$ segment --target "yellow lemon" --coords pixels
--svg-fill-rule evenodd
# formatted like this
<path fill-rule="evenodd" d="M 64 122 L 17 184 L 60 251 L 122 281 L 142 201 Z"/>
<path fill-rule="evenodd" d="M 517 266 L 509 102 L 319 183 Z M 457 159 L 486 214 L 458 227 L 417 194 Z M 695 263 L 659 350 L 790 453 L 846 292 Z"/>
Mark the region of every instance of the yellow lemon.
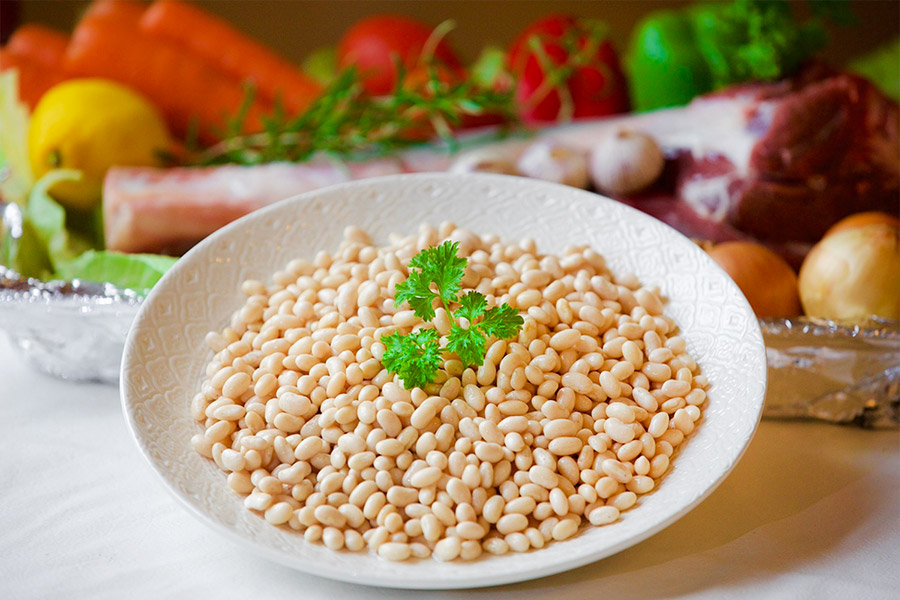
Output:
<path fill-rule="evenodd" d="M 82 172 L 82 180 L 59 182 L 49 189 L 52 196 L 67 207 L 86 210 L 100 202 L 103 177 L 110 166 L 160 166 L 162 153 L 172 145 L 165 121 L 155 107 L 135 90 L 112 81 L 92 78 L 70 80 L 56 85 L 44 94 L 32 114 L 28 133 L 29 159 L 36 178 L 54 168 L 72 168 Z"/>

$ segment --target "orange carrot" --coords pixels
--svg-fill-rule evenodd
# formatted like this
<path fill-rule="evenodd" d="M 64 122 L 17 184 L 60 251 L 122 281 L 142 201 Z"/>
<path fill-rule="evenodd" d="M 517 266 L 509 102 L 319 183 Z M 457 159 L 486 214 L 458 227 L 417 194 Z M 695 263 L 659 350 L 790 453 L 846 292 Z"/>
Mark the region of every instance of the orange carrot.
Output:
<path fill-rule="evenodd" d="M 221 131 L 226 119 L 237 112 L 244 98 L 244 90 L 238 81 L 224 74 L 204 60 L 164 40 L 143 34 L 123 21 L 94 13 L 85 16 L 75 28 L 65 58 L 65 68 L 71 75 L 103 77 L 118 81 L 141 92 L 161 110 L 174 133 L 183 136 L 195 121 L 202 140 L 213 141 Z M 270 107 L 258 100 L 250 109 L 245 129 L 252 131 L 259 129 L 259 115 Z"/>
<path fill-rule="evenodd" d="M 21 57 L 25 57 L 49 68 L 56 69 L 60 67 L 68 42 L 68 36 L 60 31 L 38 24 L 23 24 L 15 30 L 8 40 L 6 47 L 8 52 Z"/>
<path fill-rule="evenodd" d="M 52 69 L 28 57 L 12 53 L 6 48 L 0 48 L 0 71 L 5 71 L 9 69 L 14 69 L 18 71 L 19 79 L 19 98 L 33 110 L 41 97 L 48 89 L 63 79 L 58 70 Z"/>
<path fill-rule="evenodd" d="M 142 30 L 180 44 L 238 78 L 252 82 L 263 96 L 271 100 L 279 98 L 289 112 L 301 112 L 322 92 L 322 85 L 301 73 L 300 69 L 267 47 L 244 34 L 225 21 L 194 6 L 177 0 L 158 0 L 146 10 L 141 20 Z"/>
<path fill-rule="evenodd" d="M 82 19 L 93 19 L 100 18 L 117 22 L 121 26 L 129 28 L 137 28 L 140 20 L 148 4 L 139 0 L 95 0 L 89 6 Z"/>

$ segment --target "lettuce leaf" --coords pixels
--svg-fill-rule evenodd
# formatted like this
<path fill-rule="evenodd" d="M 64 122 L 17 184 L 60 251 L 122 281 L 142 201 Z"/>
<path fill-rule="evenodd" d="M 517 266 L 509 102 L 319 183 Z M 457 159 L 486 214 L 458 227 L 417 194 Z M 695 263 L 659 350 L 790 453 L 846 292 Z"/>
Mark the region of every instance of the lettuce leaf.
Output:
<path fill-rule="evenodd" d="M 25 208 L 21 213 L 21 223 L 14 235 L 5 236 L 0 247 L 0 261 L 26 276 L 42 279 L 78 279 L 100 283 L 108 282 L 118 287 L 132 290 L 144 296 L 177 259 L 167 256 L 140 254 L 134 255 L 102 250 L 92 237 L 67 228 L 68 215 L 65 209 L 48 195 L 47 190 L 58 181 L 80 177 L 79 171 L 58 169 L 51 171 L 39 179 L 30 190 Z"/>
<path fill-rule="evenodd" d="M 128 254 L 111 251 L 88 250 L 74 259 L 57 264 L 57 275 L 65 280 L 76 279 L 98 282 L 109 282 L 119 287 L 133 290 L 144 296 L 176 261 L 176 257 L 148 254 Z"/>

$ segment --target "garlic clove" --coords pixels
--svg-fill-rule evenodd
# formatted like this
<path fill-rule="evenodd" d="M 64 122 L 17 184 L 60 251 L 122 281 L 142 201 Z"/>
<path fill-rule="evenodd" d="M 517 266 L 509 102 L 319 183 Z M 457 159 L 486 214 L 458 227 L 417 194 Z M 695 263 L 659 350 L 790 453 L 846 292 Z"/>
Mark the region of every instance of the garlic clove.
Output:
<path fill-rule="evenodd" d="M 507 153 L 495 148 L 480 148 L 460 155 L 449 168 L 450 173 L 471 173 L 480 172 L 513 175 L 519 175 L 514 159 Z"/>
<path fill-rule="evenodd" d="M 656 181 L 662 172 L 666 160 L 660 147 L 654 138 L 642 132 L 626 130 L 618 130 L 603 138 L 592 150 L 589 160 L 589 169 L 591 181 L 599 192 L 616 196 L 633 194 L 644 190 Z"/>
<path fill-rule="evenodd" d="M 588 187 L 589 181 L 587 157 L 585 153 L 577 149 L 552 141 L 541 141 L 530 145 L 519 158 L 517 165 L 519 172 L 524 176 L 563 184 L 584 189 Z"/>

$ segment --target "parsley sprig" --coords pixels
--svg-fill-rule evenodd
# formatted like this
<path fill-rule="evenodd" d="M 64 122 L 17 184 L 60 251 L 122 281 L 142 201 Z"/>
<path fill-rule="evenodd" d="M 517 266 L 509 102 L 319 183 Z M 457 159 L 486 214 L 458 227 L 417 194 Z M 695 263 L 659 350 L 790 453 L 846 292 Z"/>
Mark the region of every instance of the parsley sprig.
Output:
<path fill-rule="evenodd" d="M 484 359 L 488 337 L 503 339 L 515 336 L 523 324 L 523 320 L 516 310 L 507 304 L 488 308 L 487 298 L 481 293 L 472 290 L 460 295 L 461 285 L 468 259 L 458 257 L 459 243 L 447 241 L 439 246 L 425 249 L 410 260 L 408 279 L 397 285 L 395 303 L 407 302 L 419 319 L 428 320 L 434 319 L 436 299 L 451 315 L 452 324 L 445 349 L 456 354 L 464 364 L 480 366 Z M 438 332 L 434 329 L 420 329 L 405 335 L 396 332 L 381 339 L 385 346 L 382 363 L 390 371 L 400 376 L 406 388 L 423 387 L 432 381 L 440 368 L 443 356 Z M 459 307 L 451 312 L 450 306 L 455 303 Z M 459 325 L 462 319 L 468 326 Z"/>

